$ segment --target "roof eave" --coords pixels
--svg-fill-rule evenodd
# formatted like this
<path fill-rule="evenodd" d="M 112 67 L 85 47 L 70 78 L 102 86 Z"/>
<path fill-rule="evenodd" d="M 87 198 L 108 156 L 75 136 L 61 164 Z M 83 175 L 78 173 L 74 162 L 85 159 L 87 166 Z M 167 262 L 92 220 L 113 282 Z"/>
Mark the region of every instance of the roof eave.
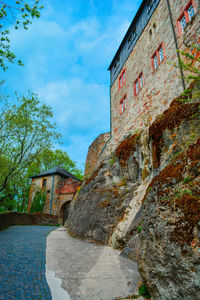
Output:
<path fill-rule="evenodd" d="M 58 175 L 62 176 L 66 178 L 71 178 L 77 180 L 81 182 L 82 181 L 74 176 L 75 175 L 70 176 L 58 173 L 59 172 L 53 172 L 55 173 L 42 174 L 44 175 L 40 174 L 42 175 L 36 175 L 28 177 L 32 179 L 37 178 L 38 178 L 42 177 L 40 178 L 53 175 Z"/>
<path fill-rule="evenodd" d="M 108 69 L 109 72 L 110 70 L 111 69 L 114 62 L 119 55 L 119 54 L 125 43 L 127 39 L 131 32 L 131 31 L 134 27 L 136 23 L 136 22 L 141 14 L 141 12 L 142 12 L 145 5 L 148 0 L 143 0 L 143 1 L 140 6 L 135 16 L 126 33 L 116 53 Z"/>

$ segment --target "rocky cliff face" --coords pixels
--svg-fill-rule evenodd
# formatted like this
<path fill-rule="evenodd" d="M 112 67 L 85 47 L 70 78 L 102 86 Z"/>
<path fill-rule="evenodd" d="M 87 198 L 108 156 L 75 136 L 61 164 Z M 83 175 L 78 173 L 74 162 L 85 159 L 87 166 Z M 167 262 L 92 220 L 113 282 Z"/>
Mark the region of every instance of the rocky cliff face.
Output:
<path fill-rule="evenodd" d="M 121 248 L 124 254 L 137 261 L 141 275 L 148 286 L 154 299 L 165 300 L 174 299 L 199 299 L 200 273 L 200 193 L 199 189 L 200 123 L 199 102 L 184 103 L 181 98 L 172 102 L 171 106 L 156 120 L 148 130 L 136 133 L 132 136 L 126 138 L 115 150 L 112 154 L 99 164 L 89 179 L 84 182 L 79 193 L 72 202 L 68 219 L 65 225 L 73 236 L 105 244 L 109 244 L 117 248 Z"/>

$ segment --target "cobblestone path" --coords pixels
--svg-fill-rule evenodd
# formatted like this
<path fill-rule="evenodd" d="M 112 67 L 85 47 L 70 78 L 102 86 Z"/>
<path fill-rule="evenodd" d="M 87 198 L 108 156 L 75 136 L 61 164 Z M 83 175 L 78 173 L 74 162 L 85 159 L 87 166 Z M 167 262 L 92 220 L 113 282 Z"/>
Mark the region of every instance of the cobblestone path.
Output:
<path fill-rule="evenodd" d="M 52 299 L 50 290 L 46 281 L 45 272 L 45 265 L 46 261 L 45 257 L 46 243 L 46 238 L 49 233 L 57 227 L 52 226 L 13 226 L 0 232 L 0 300 L 48 300 Z"/>

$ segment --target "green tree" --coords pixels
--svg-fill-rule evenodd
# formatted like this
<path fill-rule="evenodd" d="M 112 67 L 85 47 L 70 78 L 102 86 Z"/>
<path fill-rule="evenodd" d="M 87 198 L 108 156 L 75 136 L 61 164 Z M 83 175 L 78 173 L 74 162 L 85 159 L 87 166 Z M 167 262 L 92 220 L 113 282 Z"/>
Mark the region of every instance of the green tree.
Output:
<path fill-rule="evenodd" d="M 9 104 L 11 103 L 2 104 L 2 112 L 0 115 L 0 158 L 4 163 L 0 169 L 0 192 L 2 192 L 13 179 L 17 177 L 22 171 L 27 169 L 31 164 L 42 152 L 45 148 L 51 147 L 54 143 L 59 141 L 60 136 L 57 132 L 56 125 L 53 121 L 53 115 L 51 107 L 48 106 L 40 102 L 36 94 L 29 94 L 28 97 L 17 97 L 17 104 Z"/>
<path fill-rule="evenodd" d="M 77 168 L 76 162 L 72 161 L 67 152 L 66 152 L 62 150 L 55 149 L 57 150 L 48 149 L 44 149 L 41 153 L 33 162 L 30 166 L 28 170 L 29 176 L 35 175 L 43 171 L 45 171 L 53 167 L 58 166 L 62 167 L 71 173 L 79 179 L 81 180 L 83 179 L 83 175 L 82 171 Z"/>
<path fill-rule="evenodd" d="M 40 17 L 40 11 L 44 7 L 40 5 L 40 0 L 28 1 L 32 3 L 25 2 L 22 0 L 5 0 L 0 2 L 0 66 L 4 71 L 8 68 L 7 66 L 7 62 L 14 63 L 16 58 L 15 54 L 10 51 L 10 43 L 8 25 L 13 25 L 15 29 L 23 29 L 27 30 L 29 25 L 31 24 L 31 19 Z M 23 65 L 21 60 L 17 60 L 19 65 Z"/>
<path fill-rule="evenodd" d="M 15 211 L 26 212 L 27 208 L 31 182 L 30 177 L 55 166 L 61 166 L 82 180 L 83 176 L 82 171 L 78 169 L 75 162 L 71 160 L 67 152 L 60 150 L 52 150 L 54 144 L 60 142 L 60 134 L 57 134 L 56 125 L 53 121 L 53 116 L 52 109 L 48 106 L 40 102 L 37 95 L 30 94 L 26 97 L 17 97 L 12 103 L 10 99 L 0 99 L 1 112 L 0 115 L 0 212 L 10 210 Z"/>

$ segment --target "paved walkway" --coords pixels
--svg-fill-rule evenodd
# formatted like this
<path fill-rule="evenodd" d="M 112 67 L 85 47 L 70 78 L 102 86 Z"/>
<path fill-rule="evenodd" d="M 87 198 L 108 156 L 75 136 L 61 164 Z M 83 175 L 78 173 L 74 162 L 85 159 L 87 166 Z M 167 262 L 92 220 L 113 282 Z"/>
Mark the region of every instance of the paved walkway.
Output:
<path fill-rule="evenodd" d="M 45 265 L 46 261 L 45 257 L 46 237 L 50 232 L 52 230 L 56 228 L 51 226 L 13 226 L 0 232 L 0 299 L 3 300 L 48 300 L 52 299 L 50 291 L 46 281 L 45 272 Z"/>
<path fill-rule="evenodd" d="M 113 249 L 109 247 L 96 245 L 72 238 L 66 232 L 65 228 L 61 227 L 56 230 L 51 232 L 47 239 L 47 249 L 46 253 L 47 261 L 47 275 L 48 281 L 52 294 L 53 300 L 109 300 L 128 297 L 128 295 L 137 294 L 136 290 L 138 283 L 140 280 L 136 264 L 132 261 L 124 258 L 119 255 L 119 251 Z"/>
<path fill-rule="evenodd" d="M 0 232 L 0 300 L 103 300 L 124 299 L 129 295 L 136 294 L 137 284 L 140 280 L 135 263 L 120 256 L 118 251 L 106 246 L 100 246 L 71 238 L 67 233 L 64 227 L 59 228 L 50 226 L 12 226 L 5 230 Z"/>

